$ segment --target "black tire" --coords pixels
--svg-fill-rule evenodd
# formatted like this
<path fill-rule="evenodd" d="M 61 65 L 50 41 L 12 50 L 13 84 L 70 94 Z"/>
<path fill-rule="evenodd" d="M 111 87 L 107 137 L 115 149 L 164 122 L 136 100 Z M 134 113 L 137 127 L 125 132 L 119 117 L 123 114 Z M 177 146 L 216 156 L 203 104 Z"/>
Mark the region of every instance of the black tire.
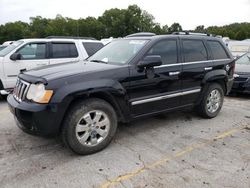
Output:
<path fill-rule="evenodd" d="M 117 117 L 115 112 L 113 108 L 110 104 L 103 100 L 96 98 L 90 98 L 92 99 L 87 99 L 74 104 L 69 111 L 66 116 L 64 120 L 64 121 L 61 134 L 64 144 L 68 147 L 74 152 L 81 155 L 85 155 L 94 153 L 99 151 L 103 149 L 107 146 L 108 146 L 114 136 L 116 132 L 117 126 Z M 109 121 L 109 130 L 104 139 L 98 144 L 94 146 L 88 146 L 83 144 L 78 140 L 76 130 L 76 126 L 86 113 L 88 113 L 95 110 L 99 110 L 105 113 L 107 119 L 108 117 Z M 89 139 L 92 138 L 91 135 Z"/>
<path fill-rule="evenodd" d="M 221 109 L 223 104 L 224 96 L 224 92 L 220 84 L 215 83 L 211 83 L 206 89 L 202 97 L 202 99 L 200 103 L 197 107 L 196 109 L 198 114 L 202 117 L 205 118 L 213 118 L 217 116 Z M 220 97 L 220 102 L 217 108 L 214 112 L 210 112 L 212 111 L 208 109 L 208 105 L 209 103 L 208 99 L 211 94 L 212 91 L 216 91 L 215 90 L 219 92 L 221 99 Z"/>
<path fill-rule="evenodd" d="M 0 100 L 6 101 L 8 96 L 9 95 L 0 95 Z"/>

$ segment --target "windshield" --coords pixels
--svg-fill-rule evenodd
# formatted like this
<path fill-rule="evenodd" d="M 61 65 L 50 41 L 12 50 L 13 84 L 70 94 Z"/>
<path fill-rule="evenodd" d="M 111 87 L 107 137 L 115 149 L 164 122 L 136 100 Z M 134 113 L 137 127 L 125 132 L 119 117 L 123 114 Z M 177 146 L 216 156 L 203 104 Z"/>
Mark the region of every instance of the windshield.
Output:
<path fill-rule="evenodd" d="M 0 57 L 2 57 L 6 55 L 19 46 L 24 42 L 22 41 L 15 41 L 17 42 L 13 42 L 13 43 L 2 50 L 0 52 Z"/>
<path fill-rule="evenodd" d="M 236 59 L 236 64 L 245 64 L 250 65 L 250 53 L 247 53 L 242 56 L 237 60 Z"/>
<path fill-rule="evenodd" d="M 132 40 L 120 40 L 114 41 L 105 46 L 97 52 L 92 56 L 87 59 L 90 61 L 101 62 L 105 63 L 118 64 L 125 64 L 138 53 L 138 51 L 144 47 L 147 41 L 148 40 L 134 40 L 130 39 Z"/>

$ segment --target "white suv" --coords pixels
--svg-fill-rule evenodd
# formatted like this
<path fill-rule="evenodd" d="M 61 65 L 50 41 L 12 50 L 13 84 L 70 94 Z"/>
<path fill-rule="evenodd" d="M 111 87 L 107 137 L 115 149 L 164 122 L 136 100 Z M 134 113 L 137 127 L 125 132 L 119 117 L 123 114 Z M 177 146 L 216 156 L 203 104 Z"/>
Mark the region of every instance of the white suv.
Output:
<path fill-rule="evenodd" d="M 12 43 L 11 45 L 0 51 L 0 94 L 3 95 L 8 93 L 15 85 L 17 77 L 21 70 L 27 70 L 38 67 L 48 65 L 61 63 L 68 62 L 72 62 L 76 61 L 83 60 L 92 55 L 104 46 L 102 42 L 91 38 L 71 37 L 50 37 L 43 39 L 22 39 Z"/>

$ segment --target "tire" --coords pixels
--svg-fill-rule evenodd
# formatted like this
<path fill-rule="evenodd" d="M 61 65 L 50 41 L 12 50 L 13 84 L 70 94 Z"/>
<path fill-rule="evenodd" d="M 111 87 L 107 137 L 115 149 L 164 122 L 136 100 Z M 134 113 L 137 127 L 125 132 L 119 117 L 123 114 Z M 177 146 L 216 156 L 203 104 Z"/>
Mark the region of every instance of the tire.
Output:
<path fill-rule="evenodd" d="M 200 103 L 197 107 L 197 111 L 199 115 L 205 118 L 213 118 L 217 116 L 221 109 L 223 104 L 224 96 L 224 92 L 220 84 L 215 83 L 211 83 L 207 88 L 203 95 L 202 99 Z"/>
<path fill-rule="evenodd" d="M 8 96 L 9 95 L 0 95 L 0 100 L 2 100 L 6 101 Z"/>
<path fill-rule="evenodd" d="M 103 149 L 108 146 L 114 136 L 116 132 L 117 126 L 117 117 L 115 112 L 113 108 L 110 104 L 103 100 L 95 98 L 91 98 L 74 104 L 69 111 L 66 116 L 63 125 L 61 134 L 64 144 L 68 147 L 74 152 L 81 155 L 85 155 L 94 153 L 99 151 Z"/>

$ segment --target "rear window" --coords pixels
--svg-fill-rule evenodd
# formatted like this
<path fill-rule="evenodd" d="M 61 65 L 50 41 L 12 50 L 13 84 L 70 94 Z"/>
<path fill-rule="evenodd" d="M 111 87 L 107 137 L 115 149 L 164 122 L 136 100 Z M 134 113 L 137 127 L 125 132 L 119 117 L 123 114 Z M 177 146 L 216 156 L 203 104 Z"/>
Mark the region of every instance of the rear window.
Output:
<path fill-rule="evenodd" d="M 183 45 L 183 50 L 185 61 L 186 62 L 200 61 L 204 61 L 207 60 L 207 52 L 205 47 L 202 41 L 203 40 L 184 40 L 182 41 Z"/>
<path fill-rule="evenodd" d="M 52 46 L 52 58 L 71 58 L 78 57 L 78 54 L 77 49 L 74 43 L 54 43 L 53 41 Z"/>
<path fill-rule="evenodd" d="M 85 48 L 88 55 L 88 56 L 92 56 L 94 54 L 104 46 L 102 43 L 85 42 L 82 43 L 84 47 Z"/>
<path fill-rule="evenodd" d="M 208 44 L 211 50 L 212 54 L 215 60 L 216 59 L 227 59 L 228 57 L 228 56 L 225 50 L 221 44 L 217 41 L 208 41 Z"/>

